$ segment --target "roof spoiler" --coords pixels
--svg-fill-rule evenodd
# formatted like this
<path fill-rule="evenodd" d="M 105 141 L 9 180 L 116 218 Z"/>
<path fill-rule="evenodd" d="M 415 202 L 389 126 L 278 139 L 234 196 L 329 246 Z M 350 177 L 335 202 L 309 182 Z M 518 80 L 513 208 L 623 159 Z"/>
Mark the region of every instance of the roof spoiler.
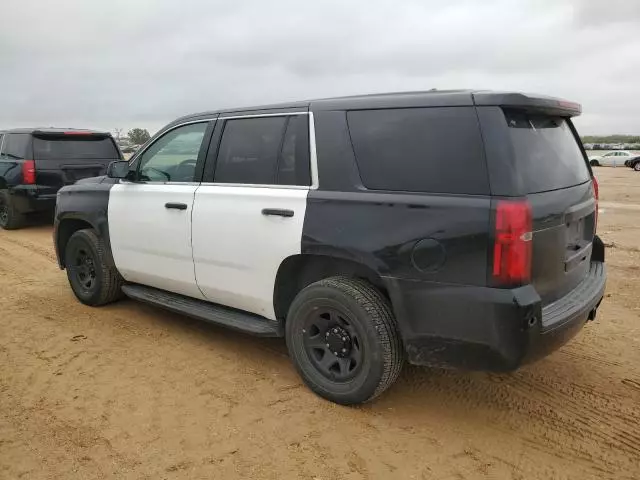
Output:
<path fill-rule="evenodd" d="M 111 136 L 111 134 L 107 132 L 98 132 L 87 130 L 78 130 L 71 129 L 67 130 L 35 130 L 33 133 L 34 136 L 42 138 L 50 138 L 54 137 L 58 138 L 77 137 L 107 138 Z"/>
<path fill-rule="evenodd" d="M 478 106 L 497 106 L 521 109 L 528 111 L 537 112 L 546 114 L 571 117 L 580 115 L 582 111 L 581 104 L 557 98 L 551 97 L 518 93 L 482 92 L 473 93 L 474 104 Z"/>

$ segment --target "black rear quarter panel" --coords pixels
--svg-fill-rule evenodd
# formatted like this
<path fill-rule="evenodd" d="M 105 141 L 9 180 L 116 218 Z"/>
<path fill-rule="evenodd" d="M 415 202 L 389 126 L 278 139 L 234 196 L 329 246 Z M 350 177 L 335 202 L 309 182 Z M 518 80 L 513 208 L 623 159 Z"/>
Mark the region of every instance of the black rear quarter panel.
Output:
<path fill-rule="evenodd" d="M 314 111 L 320 184 L 318 190 L 312 190 L 309 195 L 303 231 L 302 253 L 327 255 L 351 260 L 365 265 L 380 275 L 386 284 L 392 299 L 402 297 L 391 291 L 400 284 L 397 280 L 413 282 L 423 290 L 432 290 L 435 296 L 443 287 L 462 288 L 470 285 L 485 286 L 487 278 L 487 254 L 491 240 L 489 233 L 491 200 L 488 196 L 421 194 L 368 190 L 362 186 L 351 145 L 344 111 Z M 394 305 L 403 334 L 416 328 L 406 323 L 417 320 L 403 318 L 399 305 Z M 421 321 L 438 316 L 439 303 L 434 303 L 432 308 L 422 312 Z"/>

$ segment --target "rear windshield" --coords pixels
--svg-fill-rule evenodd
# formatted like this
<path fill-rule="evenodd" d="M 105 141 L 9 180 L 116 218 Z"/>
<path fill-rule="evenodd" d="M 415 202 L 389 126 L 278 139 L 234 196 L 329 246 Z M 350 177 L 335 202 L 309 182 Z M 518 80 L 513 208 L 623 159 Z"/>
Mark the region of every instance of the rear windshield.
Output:
<path fill-rule="evenodd" d="M 534 193 L 565 188 L 586 182 L 590 176 L 586 162 L 568 122 L 565 118 L 535 114 L 519 111 L 513 111 L 505 110 L 505 116 L 509 129 L 509 133 L 514 148 L 517 165 L 527 193 Z"/>
<path fill-rule="evenodd" d="M 87 136 L 83 138 L 45 138 L 35 137 L 33 143 L 35 160 L 60 159 L 119 159 L 119 154 L 114 143 L 111 138 L 107 137 L 93 136 Z"/>
<path fill-rule="evenodd" d="M 348 123 L 355 154 L 363 185 L 370 189 L 416 192 L 465 194 L 489 194 L 489 189 L 483 145 L 477 118 L 474 107 L 432 107 L 428 108 L 415 108 L 348 111 Z"/>

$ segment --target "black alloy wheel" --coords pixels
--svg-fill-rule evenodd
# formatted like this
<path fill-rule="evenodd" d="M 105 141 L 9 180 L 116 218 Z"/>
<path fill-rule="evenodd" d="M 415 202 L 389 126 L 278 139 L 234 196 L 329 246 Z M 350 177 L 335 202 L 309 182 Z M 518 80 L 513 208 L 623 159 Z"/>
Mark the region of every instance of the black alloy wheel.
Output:
<path fill-rule="evenodd" d="M 25 222 L 25 216 L 18 211 L 13 203 L 12 197 L 6 189 L 0 189 L 0 228 L 7 230 L 12 230 L 21 228 Z"/>
<path fill-rule="evenodd" d="M 83 287 L 87 294 L 96 288 L 97 283 L 95 261 L 88 249 L 80 245 L 74 249 L 72 257 L 68 259 L 68 267 L 71 275 L 73 275 L 77 284 Z"/>
<path fill-rule="evenodd" d="M 324 279 L 309 285 L 299 292 L 290 306 L 285 325 L 285 336 L 290 356 L 298 372 L 308 387 L 321 397 L 343 405 L 351 405 L 372 400 L 393 384 L 399 375 L 404 359 L 404 351 L 395 319 L 388 300 L 376 287 L 365 280 L 354 278 L 338 276 Z"/>
<path fill-rule="evenodd" d="M 3 196 L 0 196 L 0 225 L 1 227 L 5 227 L 8 223 L 9 219 L 9 207 L 6 201 Z"/>
<path fill-rule="evenodd" d="M 69 239 L 64 249 L 64 261 L 70 285 L 75 295 L 81 302 L 91 306 L 103 305 L 119 299 L 122 295 L 121 289 L 122 279 L 116 268 L 106 261 L 106 249 L 103 239 L 97 235 L 93 229 L 83 229 L 75 232 Z"/>
<path fill-rule="evenodd" d="M 343 382 L 348 381 L 356 375 L 362 363 L 364 344 L 360 341 L 362 334 L 347 312 L 341 312 L 333 308 L 321 308 L 310 312 L 309 316 L 303 321 L 305 326 L 302 331 L 305 350 L 308 357 L 319 372 L 326 378 L 335 382 Z"/>

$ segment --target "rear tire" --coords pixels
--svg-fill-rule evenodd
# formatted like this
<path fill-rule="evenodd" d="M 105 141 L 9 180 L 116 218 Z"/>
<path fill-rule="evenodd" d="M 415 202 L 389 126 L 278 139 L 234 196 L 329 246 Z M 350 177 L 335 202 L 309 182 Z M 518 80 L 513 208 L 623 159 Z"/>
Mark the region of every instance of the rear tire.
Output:
<path fill-rule="evenodd" d="M 123 280 L 115 267 L 108 266 L 105 262 L 105 248 L 103 240 L 91 229 L 77 230 L 69 239 L 65 249 L 65 265 L 69 282 L 72 289 L 78 300 L 87 305 L 98 306 L 110 303 L 122 297 L 121 287 Z"/>
<path fill-rule="evenodd" d="M 636 171 L 640 172 L 640 161 L 639 161 L 637 162 L 633 165 L 634 172 L 635 171 Z"/>
<path fill-rule="evenodd" d="M 0 190 L 0 228 L 7 230 L 13 230 L 21 228 L 25 222 L 25 216 L 17 211 L 12 199 L 7 190 Z"/>
<path fill-rule="evenodd" d="M 404 352 L 396 322 L 388 302 L 373 286 L 362 280 L 343 277 L 332 277 L 309 285 L 298 294 L 291 305 L 287 318 L 285 334 L 290 356 L 298 372 L 308 387 L 321 397 L 343 405 L 357 404 L 372 400 L 392 385 L 398 377 L 404 362 Z"/>

